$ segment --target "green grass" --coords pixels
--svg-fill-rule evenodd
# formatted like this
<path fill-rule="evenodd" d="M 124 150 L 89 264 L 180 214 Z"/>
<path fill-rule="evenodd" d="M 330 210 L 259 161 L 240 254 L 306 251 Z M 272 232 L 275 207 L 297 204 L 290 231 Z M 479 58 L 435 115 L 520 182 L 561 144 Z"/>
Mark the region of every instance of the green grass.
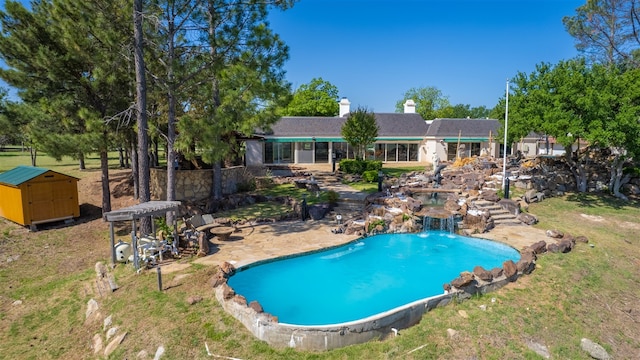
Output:
<path fill-rule="evenodd" d="M 67 156 L 58 161 L 43 152 L 38 152 L 36 159 L 36 166 L 46 168 L 72 176 L 81 177 L 82 172 L 79 168 L 79 161 Z M 10 170 L 20 165 L 27 166 L 32 166 L 29 150 L 21 151 L 20 147 L 7 147 L 4 151 L 0 151 L 0 173 Z M 100 161 L 99 154 L 87 154 L 85 158 L 85 171 L 100 170 Z M 117 152 L 109 152 L 109 164 L 110 168 L 114 168 L 119 167 L 119 160 Z"/>

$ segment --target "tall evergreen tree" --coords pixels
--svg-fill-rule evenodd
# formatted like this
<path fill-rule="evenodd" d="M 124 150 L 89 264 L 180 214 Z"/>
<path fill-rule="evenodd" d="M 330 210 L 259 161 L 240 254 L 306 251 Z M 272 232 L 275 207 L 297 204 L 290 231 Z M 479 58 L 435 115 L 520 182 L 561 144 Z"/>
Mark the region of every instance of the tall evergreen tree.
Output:
<path fill-rule="evenodd" d="M 127 67 L 122 65 L 121 49 L 129 34 L 122 25 L 128 20 L 123 11 L 129 7 L 125 1 L 119 0 L 106 3 L 98 0 L 79 2 L 69 0 L 33 1 L 29 10 L 19 2 L 9 1 L 5 3 L 5 11 L 0 13 L 2 32 L 0 39 L 0 55 L 8 67 L 0 71 L 0 76 L 8 83 L 19 90 L 18 94 L 27 103 L 37 108 L 45 115 L 41 121 L 51 117 L 50 126 L 56 126 L 54 133 L 62 137 L 70 146 L 64 147 L 41 138 L 37 145 L 43 146 L 55 156 L 69 155 L 82 161 L 85 153 L 93 151 L 99 152 L 102 160 L 103 184 L 103 211 L 110 211 L 110 195 L 108 185 L 107 151 L 110 145 L 109 129 L 104 125 L 104 118 L 120 111 L 128 106 L 127 89 L 129 85 Z M 39 137 L 34 133 L 33 139 L 37 141 Z"/>

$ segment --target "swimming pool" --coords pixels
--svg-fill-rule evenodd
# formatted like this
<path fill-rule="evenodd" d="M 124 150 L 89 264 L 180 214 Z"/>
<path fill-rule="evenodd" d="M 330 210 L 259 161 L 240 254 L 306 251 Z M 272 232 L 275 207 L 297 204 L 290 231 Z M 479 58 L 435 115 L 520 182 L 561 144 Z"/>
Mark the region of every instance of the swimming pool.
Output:
<path fill-rule="evenodd" d="M 319 326 L 349 322 L 373 316 L 419 300 L 443 294 L 443 285 L 458 277 L 461 271 L 471 271 L 477 264 L 489 270 L 500 266 L 507 260 L 517 261 L 521 256 L 516 250 L 506 245 L 483 239 L 471 238 L 440 231 L 429 231 L 416 234 L 385 234 L 372 236 L 337 248 L 241 268 L 237 273 L 228 279 L 228 285 L 250 302 L 255 300 L 261 304 L 265 312 L 275 315 L 280 323 L 308 326 Z"/>

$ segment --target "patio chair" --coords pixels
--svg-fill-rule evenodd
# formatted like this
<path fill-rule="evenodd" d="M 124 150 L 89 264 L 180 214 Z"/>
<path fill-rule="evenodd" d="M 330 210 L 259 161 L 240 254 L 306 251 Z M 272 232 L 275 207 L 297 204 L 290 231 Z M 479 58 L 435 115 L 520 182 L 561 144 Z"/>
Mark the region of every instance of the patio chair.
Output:
<path fill-rule="evenodd" d="M 212 228 L 220 226 L 215 220 L 211 214 L 207 214 L 201 215 L 197 214 L 192 216 L 192 217 L 186 220 L 191 225 L 192 229 L 198 232 L 208 232 Z"/>

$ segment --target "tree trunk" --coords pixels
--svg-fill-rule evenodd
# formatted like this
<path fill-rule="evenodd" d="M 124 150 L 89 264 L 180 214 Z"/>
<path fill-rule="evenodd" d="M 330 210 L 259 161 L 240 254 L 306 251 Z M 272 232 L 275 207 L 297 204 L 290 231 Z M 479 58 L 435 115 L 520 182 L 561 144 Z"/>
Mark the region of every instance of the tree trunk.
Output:
<path fill-rule="evenodd" d="M 110 192 L 109 181 L 108 158 L 108 150 L 104 149 L 100 151 L 101 168 L 102 198 L 102 208 L 103 220 L 104 218 L 104 214 L 111 211 Z"/>
<path fill-rule="evenodd" d="M 150 175 L 148 151 L 148 124 L 147 117 L 146 80 L 143 43 L 144 42 L 142 25 L 143 19 L 143 0 L 134 0 L 133 14 L 134 22 L 134 50 L 136 81 L 137 115 L 138 135 L 138 151 L 139 201 L 142 203 L 150 201 Z M 140 220 L 140 234 L 147 234 L 151 232 L 151 219 L 147 217 Z"/>
<path fill-rule="evenodd" d="M 85 162 L 85 158 L 84 153 L 80 152 L 78 155 L 79 163 L 79 170 L 85 170 L 86 168 Z"/>
<path fill-rule="evenodd" d="M 124 149 L 121 147 L 118 148 L 119 160 L 119 164 L 120 168 L 125 168 L 124 157 Z"/>
<path fill-rule="evenodd" d="M 175 201 L 175 196 L 176 178 L 175 180 L 176 169 L 175 165 L 176 157 L 174 147 L 176 136 L 176 104 L 173 65 L 174 67 L 175 48 L 174 39 L 176 32 L 174 18 L 169 15 L 168 28 L 168 34 L 169 40 L 167 52 L 168 58 L 168 66 L 167 77 L 168 81 L 167 88 L 168 114 L 167 147 L 167 201 Z M 166 224 L 173 224 L 173 215 L 171 211 L 166 214 Z"/>
<path fill-rule="evenodd" d="M 134 199 L 139 199 L 139 174 L 137 158 L 137 153 L 135 139 L 132 139 L 130 146 L 131 172 L 133 180 L 133 185 Z"/>
<path fill-rule="evenodd" d="M 32 166 L 36 167 L 37 165 L 36 166 L 37 153 L 37 149 L 33 146 L 32 146 L 28 149 L 30 149 L 30 153 L 31 161 Z"/>
<path fill-rule="evenodd" d="M 159 153 L 158 146 L 158 142 L 157 140 L 153 142 L 153 150 L 154 156 L 153 161 L 154 159 L 153 165 L 154 167 L 158 167 L 159 165 Z"/>
<path fill-rule="evenodd" d="M 217 14 L 215 10 L 215 6 L 213 1 L 209 1 L 208 7 L 209 25 L 209 40 L 211 61 L 215 61 L 217 57 L 217 49 L 215 41 L 215 33 L 217 18 Z M 212 165 L 213 170 L 212 173 L 212 188 L 210 193 L 213 201 L 218 200 L 222 198 L 222 184 L 221 159 L 217 159 Z M 219 88 L 219 82 L 214 73 L 212 80 L 212 102 L 214 110 L 210 116 L 215 116 L 216 110 L 221 104 Z M 216 142 L 220 142 L 220 135 L 218 134 L 214 140 Z"/>
<path fill-rule="evenodd" d="M 577 191 L 581 193 L 587 192 L 588 183 L 587 174 L 587 165 L 580 162 L 579 157 L 577 161 L 572 160 L 572 154 L 571 147 L 565 149 L 565 158 L 576 181 Z"/>
<path fill-rule="evenodd" d="M 624 172 L 623 174 L 625 158 L 620 154 L 616 154 L 614 158 L 611 163 L 610 177 L 609 188 L 610 192 L 617 198 L 627 201 L 629 200 L 628 197 L 621 193 L 620 189 L 623 184 L 623 180 Z"/>

